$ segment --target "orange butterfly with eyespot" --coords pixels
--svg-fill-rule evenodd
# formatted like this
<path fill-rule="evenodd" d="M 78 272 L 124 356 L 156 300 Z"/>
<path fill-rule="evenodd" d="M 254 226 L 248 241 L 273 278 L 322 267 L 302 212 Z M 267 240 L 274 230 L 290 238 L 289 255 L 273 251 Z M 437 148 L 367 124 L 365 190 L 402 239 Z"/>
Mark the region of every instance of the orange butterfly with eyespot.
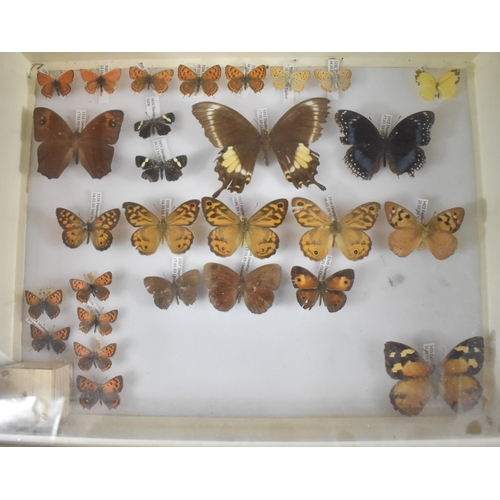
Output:
<path fill-rule="evenodd" d="M 103 403 L 109 409 L 115 409 L 120 403 L 120 398 L 118 394 L 123 388 L 123 377 L 119 376 L 115 377 L 107 382 L 102 384 L 92 381 L 83 376 L 79 375 L 77 378 L 77 388 L 82 393 L 79 399 L 80 404 L 85 408 L 90 410 L 97 402 Z"/>
<path fill-rule="evenodd" d="M 88 93 L 93 95 L 98 89 L 111 95 L 116 89 L 117 85 L 122 73 L 122 69 L 115 69 L 101 75 L 85 69 L 81 69 L 80 72 L 83 81 L 86 82 L 85 89 Z"/>
<path fill-rule="evenodd" d="M 142 92 L 145 88 L 154 90 L 159 94 L 166 92 L 168 88 L 168 84 L 172 78 L 174 74 L 172 69 L 163 70 L 152 75 L 145 70 L 143 70 L 137 67 L 129 67 L 129 75 L 132 80 L 131 87 L 134 92 Z"/>
<path fill-rule="evenodd" d="M 84 280 L 76 279 L 69 279 L 72 290 L 76 292 L 76 296 L 77 300 L 84 303 L 89 301 L 91 294 L 92 295 L 101 301 L 106 301 L 110 294 L 109 289 L 105 286 L 112 283 L 112 272 L 106 272 L 93 280 L 91 283 Z"/>
<path fill-rule="evenodd" d="M 230 65 L 226 65 L 225 72 L 226 77 L 229 81 L 227 86 L 230 91 L 234 93 L 239 93 L 243 90 L 245 90 L 249 87 L 256 93 L 261 91 L 264 87 L 263 79 L 266 77 L 266 65 L 261 65 L 256 67 L 245 73 L 238 69 Z"/>
<path fill-rule="evenodd" d="M 111 323 L 116 321 L 118 314 L 118 310 L 114 310 L 101 314 L 88 311 L 82 308 L 78 307 L 77 310 L 78 317 L 80 321 L 79 329 L 85 333 L 88 333 L 94 327 L 94 332 L 98 331 L 103 336 L 109 335 L 112 331 Z"/>
<path fill-rule="evenodd" d="M 210 67 L 199 76 L 191 69 L 184 65 L 179 65 L 178 70 L 178 77 L 182 82 L 180 86 L 180 90 L 183 95 L 191 96 L 192 95 L 197 95 L 200 89 L 208 96 L 214 95 L 218 90 L 218 86 L 215 82 L 219 80 L 221 76 L 221 67 L 217 65 Z"/>
<path fill-rule="evenodd" d="M 111 357 L 115 355 L 117 344 L 113 343 L 106 346 L 95 351 L 89 349 L 78 342 L 74 342 L 74 350 L 76 355 L 80 357 L 78 364 L 79 368 L 84 371 L 89 371 L 93 366 L 100 369 L 102 371 L 107 371 L 112 365 Z"/>
<path fill-rule="evenodd" d="M 60 289 L 48 294 L 43 293 L 42 298 L 27 290 L 25 292 L 25 297 L 29 306 L 28 313 L 33 318 L 38 319 L 44 311 L 50 319 L 53 319 L 59 315 L 60 311 L 59 304 L 61 304 L 63 300 L 63 291 Z"/>
<path fill-rule="evenodd" d="M 50 351 L 51 346 L 56 354 L 62 353 L 66 348 L 65 340 L 68 340 L 70 332 L 70 327 L 63 328 L 51 334 L 43 331 L 34 324 L 30 325 L 31 337 L 33 338 L 32 345 L 35 350 L 39 353 L 45 346 Z"/>
<path fill-rule="evenodd" d="M 58 96 L 64 97 L 71 92 L 71 88 L 70 84 L 72 83 L 74 76 L 74 72 L 72 69 L 61 74 L 59 77 L 55 78 L 43 72 L 39 71 L 37 74 L 37 80 L 41 87 L 41 93 L 47 98 L 52 98 L 54 91 L 56 92 Z"/>

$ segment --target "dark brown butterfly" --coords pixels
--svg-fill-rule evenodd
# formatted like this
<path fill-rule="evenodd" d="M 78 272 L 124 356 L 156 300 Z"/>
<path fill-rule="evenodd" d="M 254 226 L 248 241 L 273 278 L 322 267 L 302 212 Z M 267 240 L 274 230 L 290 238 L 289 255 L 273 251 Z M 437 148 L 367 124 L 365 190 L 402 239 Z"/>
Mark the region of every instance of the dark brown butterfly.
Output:
<path fill-rule="evenodd" d="M 34 133 L 35 141 L 41 142 L 37 150 L 38 164 L 38 172 L 50 179 L 58 178 L 74 158 L 76 165 L 80 161 L 92 178 L 100 179 L 111 171 L 111 165 L 114 153 L 113 146 L 118 140 L 124 115 L 123 111 L 117 110 L 106 111 L 95 118 L 80 132 L 73 133 L 70 128 L 60 115 L 47 108 L 40 107 L 34 109 Z"/>
<path fill-rule="evenodd" d="M 190 270 L 183 274 L 178 278 L 171 281 L 161 277 L 155 277 L 151 276 L 144 279 L 144 285 L 149 293 L 153 295 L 153 299 L 156 306 L 161 309 L 168 309 L 175 298 L 179 305 L 179 298 L 188 306 L 192 304 L 196 301 L 197 293 L 196 289 L 201 280 L 201 273 L 197 270 Z"/>
<path fill-rule="evenodd" d="M 41 93 L 47 98 L 52 98 L 54 91 L 56 91 L 57 95 L 64 97 L 71 92 L 71 88 L 70 84 L 72 83 L 74 76 L 74 72 L 72 69 L 61 74 L 59 77 L 55 78 L 49 75 L 39 71 L 37 74 L 37 79 L 40 86 L 41 84 Z"/>
<path fill-rule="evenodd" d="M 244 74 L 241 70 L 230 65 L 226 65 L 225 70 L 226 78 L 229 80 L 228 85 L 229 90 L 234 93 L 238 93 L 250 87 L 255 93 L 259 92 L 264 88 L 264 84 L 263 80 L 266 76 L 266 65 L 261 65 L 256 67 Z"/>
<path fill-rule="evenodd" d="M 123 388 L 123 377 L 119 376 L 115 377 L 104 384 L 100 384 L 90 380 L 83 376 L 79 375 L 77 378 L 77 388 L 82 393 L 79 399 L 80 404 L 85 408 L 90 410 L 98 401 L 102 406 L 102 402 L 109 409 L 115 409 L 120 403 L 120 398 L 118 394 Z"/>
<path fill-rule="evenodd" d="M 264 151 L 266 165 L 268 165 L 268 154 L 271 149 L 275 154 L 287 180 L 297 188 L 314 184 L 323 190 L 327 189 L 315 180 L 320 155 L 309 149 L 309 143 L 315 142 L 322 134 L 321 124 L 325 123 L 329 113 L 328 98 L 312 98 L 297 104 L 287 111 L 270 131 L 264 130 L 260 132 L 245 118 L 233 109 L 216 102 L 203 102 L 194 105 L 192 109 L 194 115 L 203 127 L 206 136 L 215 147 L 222 148 L 218 157 L 215 169 L 223 186 L 212 196 L 216 197 L 225 189 L 240 193 L 251 179 L 257 157 L 261 149 Z"/>
<path fill-rule="evenodd" d="M 160 178 L 169 181 L 177 181 L 182 175 L 182 170 L 187 164 L 187 155 L 180 155 L 165 161 L 159 161 L 143 156 L 136 156 L 136 165 L 143 170 L 141 177 L 150 182 L 157 182 Z"/>
<path fill-rule="evenodd" d="M 135 67 L 129 67 L 129 77 L 134 80 L 131 85 L 132 90 L 135 92 L 140 92 L 147 87 L 148 91 L 151 88 L 159 94 L 165 93 L 168 88 L 168 84 L 172 78 L 174 73 L 172 69 L 163 70 L 152 75 L 146 71 Z"/>
<path fill-rule="evenodd" d="M 83 81 L 86 82 L 85 89 L 89 94 L 94 94 L 99 89 L 111 95 L 116 89 L 117 85 L 122 73 L 122 69 L 115 69 L 101 75 L 85 69 L 81 69 L 80 72 Z"/>
<path fill-rule="evenodd" d="M 175 120 L 175 115 L 172 113 L 168 113 L 162 115 L 159 117 L 152 118 L 148 120 L 139 121 L 134 124 L 134 130 L 139 132 L 139 136 L 145 139 L 150 137 L 152 135 L 166 136 L 171 130 L 170 126 Z"/>
<path fill-rule="evenodd" d="M 75 279 L 69 279 L 71 287 L 76 293 L 76 299 L 83 303 L 88 302 L 91 295 L 92 295 L 101 301 L 105 301 L 109 296 L 111 291 L 105 286 L 111 284 L 112 280 L 112 272 L 106 272 L 91 282 L 91 283 L 83 280 Z"/>
<path fill-rule="evenodd" d="M 96 351 L 92 351 L 78 342 L 74 342 L 74 350 L 76 355 L 80 357 L 78 364 L 79 368 L 84 371 L 89 371 L 93 366 L 100 369 L 102 371 L 107 371 L 112 366 L 112 362 L 110 359 L 115 353 L 117 344 L 115 343 L 110 344 Z"/>
<path fill-rule="evenodd" d="M 259 314 L 266 312 L 272 305 L 274 301 L 274 291 L 280 287 L 282 271 L 278 264 L 270 264 L 262 266 L 244 276 L 223 265 L 215 263 L 207 263 L 204 267 L 204 278 L 209 291 L 209 300 L 216 309 L 225 312 L 230 310 L 240 300 L 242 296 L 247 307 L 252 313 Z"/>
<path fill-rule="evenodd" d="M 101 335 L 104 336 L 109 335 L 112 331 L 111 323 L 116 321 L 118 314 L 118 310 L 114 310 L 101 314 L 88 311 L 82 308 L 78 307 L 77 310 L 78 317 L 80 321 L 79 329 L 85 333 L 88 333 L 94 327 L 94 332 L 98 330 Z"/>
<path fill-rule="evenodd" d="M 68 340 L 70 332 L 70 326 L 50 334 L 43 331 L 34 325 L 30 325 L 31 335 L 33 339 L 32 344 L 33 348 L 38 352 L 42 350 L 45 346 L 49 351 L 52 346 L 52 348 L 56 354 L 60 354 L 66 349 L 66 345 L 64 341 Z"/>
<path fill-rule="evenodd" d="M 351 269 L 346 269 L 337 272 L 323 280 L 319 279 L 305 268 L 298 266 L 293 266 L 291 272 L 291 277 L 293 286 L 298 289 L 296 293 L 297 300 L 301 307 L 309 310 L 315 305 L 319 297 L 319 304 L 324 303 L 329 312 L 336 312 L 344 307 L 347 298 L 344 292 L 350 290 L 354 281 L 354 271 Z"/>
<path fill-rule="evenodd" d="M 25 290 L 25 297 L 29 306 L 28 313 L 33 318 L 38 319 L 44 311 L 50 319 L 53 319 L 59 315 L 60 311 L 59 304 L 61 304 L 63 299 L 63 292 L 59 289 L 47 295 L 43 294 L 43 298 L 41 298 L 29 291 Z"/>

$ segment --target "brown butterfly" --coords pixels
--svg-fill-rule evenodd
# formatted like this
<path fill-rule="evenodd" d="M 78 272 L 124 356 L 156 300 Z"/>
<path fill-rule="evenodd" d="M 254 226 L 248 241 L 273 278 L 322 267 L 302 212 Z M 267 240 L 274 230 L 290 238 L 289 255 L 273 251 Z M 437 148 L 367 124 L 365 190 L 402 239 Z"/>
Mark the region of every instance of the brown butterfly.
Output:
<path fill-rule="evenodd" d="M 395 230 L 388 236 L 389 247 L 398 257 L 406 257 L 417 248 L 421 248 L 424 242 L 435 258 L 439 260 L 443 260 L 453 255 L 458 245 L 458 241 L 453 234 L 460 228 L 464 218 L 465 212 L 463 208 L 457 207 L 446 210 L 436 215 L 427 223 L 421 223 L 410 211 L 398 204 L 391 202 L 385 202 L 385 211 L 388 222 Z"/>
<path fill-rule="evenodd" d="M 174 74 L 172 69 L 163 70 L 152 75 L 147 72 L 136 67 L 129 67 L 129 76 L 133 80 L 131 87 L 134 92 L 140 92 L 147 87 L 148 91 L 151 88 L 159 94 L 166 92 L 168 85 Z"/>
<path fill-rule="evenodd" d="M 265 130 L 259 131 L 245 118 L 233 109 L 215 102 L 204 102 L 195 104 L 192 109 L 194 115 L 203 127 L 206 136 L 215 147 L 223 148 L 220 152 L 215 169 L 223 186 L 213 195 L 214 199 L 225 189 L 240 193 L 251 179 L 257 157 L 261 149 L 264 151 L 266 165 L 270 164 L 267 157 L 271 149 L 275 154 L 287 180 L 297 188 L 314 184 L 323 190 L 327 189 L 315 180 L 320 155 L 309 149 L 309 143 L 315 142 L 322 134 L 321 124 L 325 123 L 329 113 L 328 98 L 313 98 L 301 102 L 289 109 L 269 132 Z"/>
<path fill-rule="evenodd" d="M 61 304 L 63 299 L 63 293 L 61 289 L 59 289 L 47 295 L 44 293 L 42 298 L 29 291 L 25 290 L 25 298 L 29 306 L 28 313 L 33 318 L 38 319 L 44 311 L 50 319 L 56 318 L 60 312 L 59 304 Z"/>
<path fill-rule="evenodd" d="M 371 240 L 364 231 L 369 230 L 377 220 L 380 204 L 372 202 L 358 206 L 340 219 L 331 219 L 321 208 L 311 201 L 303 198 L 293 198 L 292 203 L 292 210 L 297 221 L 301 226 L 314 228 L 305 233 L 300 240 L 300 247 L 305 256 L 312 260 L 319 261 L 325 258 L 336 241 L 339 248 L 346 258 L 353 261 L 362 259 L 368 255 L 371 249 Z"/>
<path fill-rule="evenodd" d="M 85 222 L 70 210 L 58 207 L 56 210 L 56 214 L 59 225 L 63 228 L 62 239 L 64 244 L 70 248 L 77 248 L 86 241 L 87 245 L 91 241 L 95 248 L 100 251 L 108 250 L 113 240 L 112 231 L 118 223 L 121 213 L 119 209 L 110 210 L 100 215 L 93 221 Z"/>
<path fill-rule="evenodd" d="M 386 371 L 391 378 L 400 380 L 392 388 L 389 397 L 394 409 L 407 416 L 415 416 L 419 414 L 429 400 L 439 394 L 452 409 L 458 413 L 469 411 L 478 403 L 482 393 L 482 388 L 479 382 L 473 375 L 477 375 L 483 366 L 484 358 L 484 337 L 477 336 L 465 340 L 454 347 L 448 354 L 441 365 L 435 368 L 430 366 L 419 354 L 416 350 L 407 345 L 397 342 L 386 342 L 384 350 Z"/>
<path fill-rule="evenodd" d="M 133 246 L 143 255 L 150 255 L 155 253 L 161 243 L 166 242 L 173 254 L 181 254 L 186 252 L 191 246 L 194 239 L 194 235 L 186 226 L 192 225 L 195 221 L 198 215 L 200 202 L 197 200 L 189 200 L 176 208 L 170 214 L 163 218 L 159 218 L 145 207 L 139 204 L 131 202 L 125 202 L 123 205 L 127 221 L 134 227 L 140 228 L 132 234 L 131 241 Z"/>
<path fill-rule="evenodd" d="M 218 91 L 218 86 L 215 82 L 219 80 L 221 76 L 221 68 L 218 64 L 207 69 L 200 77 L 192 70 L 184 65 L 179 65 L 178 70 L 178 77 L 182 82 L 180 86 L 180 90 L 183 95 L 197 95 L 200 89 L 201 88 L 206 95 L 210 97 Z"/>
<path fill-rule="evenodd" d="M 220 201 L 213 198 L 205 197 L 202 200 L 202 209 L 208 223 L 216 228 L 209 233 L 208 240 L 209 246 L 212 252 L 221 257 L 227 257 L 231 255 L 241 246 L 246 243 L 252 254 L 258 258 L 267 258 L 275 254 L 279 246 L 279 236 L 269 228 L 276 228 L 284 221 L 288 208 L 288 201 L 284 199 L 277 199 L 265 205 L 248 219 L 244 217 L 242 219 L 226 205 Z"/>
<path fill-rule="evenodd" d="M 41 87 L 41 93 L 47 98 L 52 98 L 54 91 L 56 91 L 57 95 L 64 97 L 71 92 L 71 88 L 70 84 L 72 83 L 74 76 L 74 72 L 72 69 L 61 74 L 59 77 L 55 78 L 49 75 L 39 71 L 37 74 L 37 78 L 38 82 Z"/>
<path fill-rule="evenodd" d="M 105 286 L 111 284 L 112 280 L 112 272 L 106 272 L 90 282 L 78 279 L 69 279 L 72 290 L 76 292 L 76 296 L 77 300 L 83 303 L 88 302 L 91 295 L 92 295 L 101 301 L 105 301 L 109 296 L 111 291 Z"/>
<path fill-rule="evenodd" d="M 337 272 L 323 280 L 320 280 L 308 270 L 299 266 L 294 266 L 291 271 L 291 277 L 293 286 L 298 289 L 296 293 L 297 300 L 302 308 L 310 310 L 316 303 L 318 299 L 320 304 L 324 302 L 329 312 L 336 312 L 343 308 L 347 299 L 345 292 L 350 290 L 354 281 L 354 271 L 351 269 L 346 269 Z"/>
<path fill-rule="evenodd" d="M 270 71 L 273 78 L 273 84 L 276 89 L 281 90 L 287 88 L 298 93 L 304 90 L 305 84 L 308 80 L 310 76 L 310 70 L 300 70 L 292 72 L 291 73 L 279 67 L 271 67 Z"/>
<path fill-rule="evenodd" d="M 188 306 L 193 304 L 196 301 L 197 293 L 196 289 L 201 280 L 201 273 L 197 270 L 191 270 L 170 281 L 161 277 L 154 277 L 152 276 L 144 278 L 144 285 L 149 293 L 153 295 L 153 299 L 156 306 L 161 309 L 168 309 L 175 298 L 179 305 L 179 298 Z"/>
<path fill-rule="evenodd" d="M 115 69 L 101 75 L 85 69 L 81 69 L 80 72 L 83 81 L 86 82 L 85 89 L 89 94 L 94 94 L 99 89 L 111 95 L 116 89 L 117 85 L 122 73 L 122 69 Z"/>
<path fill-rule="evenodd" d="M 93 366 L 100 369 L 102 371 L 107 371 L 112 365 L 111 357 L 115 354 L 117 344 L 115 343 L 110 344 L 96 351 L 92 351 L 78 342 L 74 342 L 74 350 L 76 355 L 80 357 L 78 364 L 79 368 L 84 371 L 89 371 Z"/>
<path fill-rule="evenodd" d="M 270 264 L 262 266 L 244 276 L 223 265 L 215 263 L 207 263 L 204 267 L 204 278 L 209 291 L 209 300 L 217 310 L 225 312 L 230 310 L 240 300 L 242 296 L 247 307 L 252 313 L 259 314 L 266 312 L 272 305 L 274 301 L 274 291 L 280 287 L 282 271 L 280 264 Z"/>
<path fill-rule="evenodd" d="M 124 115 L 123 111 L 117 110 L 106 111 L 95 118 L 80 132 L 73 133 L 65 121 L 54 111 L 47 108 L 40 107 L 34 109 L 34 137 L 36 142 L 41 142 L 37 150 L 38 166 L 38 172 L 50 179 L 58 178 L 74 158 L 77 165 L 80 161 L 92 178 L 99 179 L 110 173 L 114 150 L 113 146 L 118 140 Z"/>
<path fill-rule="evenodd" d="M 234 93 L 240 93 L 243 89 L 245 90 L 249 87 L 256 93 L 261 91 L 264 87 L 263 79 L 266 77 L 266 65 L 261 65 L 256 67 L 244 74 L 241 70 L 230 65 L 226 65 L 225 70 L 226 78 L 229 80 L 228 85 L 229 90 Z"/>
<path fill-rule="evenodd" d="M 94 332 L 98 331 L 103 336 L 109 335 L 112 331 L 111 323 L 114 323 L 118 315 L 118 310 L 114 310 L 101 314 L 91 312 L 79 307 L 78 306 L 77 311 L 79 321 L 80 319 L 79 329 L 85 333 L 88 333 L 94 327 Z"/>
<path fill-rule="evenodd" d="M 90 380 L 83 376 L 79 375 L 77 378 L 77 388 L 82 393 L 79 399 L 80 404 L 85 408 L 90 410 L 98 401 L 102 406 L 102 402 L 109 409 L 115 409 L 120 403 L 120 398 L 118 394 L 123 388 L 123 377 L 119 376 L 115 377 L 104 384 L 100 384 Z"/>
<path fill-rule="evenodd" d="M 31 335 L 33 339 L 32 344 L 33 348 L 38 352 L 42 350 L 45 346 L 50 351 L 51 346 L 56 354 L 61 354 L 66 349 L 66 345 L 64 341 L 68 340 L 70 332 L 70 326 L 50 334 L 43 331 L 34 325 L 30 325 Z"/>
<path fill-rule="evenodd" d="M 330 71 L 315 69 L 314 74 L 320 85 L 322 89 L 329 93 L 340 88 L 343 91 L 347 91 L 351 84 L 351 79 L 352 73 L 350 69 Z"/>

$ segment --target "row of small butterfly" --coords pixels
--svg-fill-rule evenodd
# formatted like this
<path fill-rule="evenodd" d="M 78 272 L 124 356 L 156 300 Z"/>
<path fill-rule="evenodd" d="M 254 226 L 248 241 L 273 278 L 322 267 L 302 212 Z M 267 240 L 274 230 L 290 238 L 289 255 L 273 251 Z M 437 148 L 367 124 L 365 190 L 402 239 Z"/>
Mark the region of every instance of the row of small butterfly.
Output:
<path fill-rule="evenodd" d="M 304 255 L 314 261 L 322 261 L 336 244 L 347 259 L 356 261 L 368 256 L 372 246 L 371 238 L 364 231 L 371 229 L 377 220 L 380 204 L 376 202 L 365 203 L 353 209 L 339 220 L 334 212 L 332 218 L 315 203 L 303 198 L 292 198 L 292 209 L 297 222 L 304 227 L 312 228 L 301 237 L 299 244 Z M 204 197 L 201 202 L 203 214 L 210 225 L 216 227 L 208 234 L 208 243 L 211 251 L 220 257 L 228 257 L 234 254 L 239 247 L 245 245 L 256 258 L 267 258 L 275 254 L 279 246 L 279 236 L 271 229 L 280 226 L 287 215 L 288 203 L 287 199 L 278 199 L 268 203 L 247 219 L 239 216 L 224 203 L 214 198 Z M 448 209 L 432 217 L 428 223 L 422 222 L 406 208 L 394 202 L 385 202 L 386 219 L 395 230 L 388 237 L 389 248 L 400 257 L 405 257 L 425 243 L 435 258 L 441 260 L 448 258 L 455 252 L 458 242 L 453 234 L 460 228 L 466 211 L 460 207 Z M 187 226 L 191 226 L 198 216 L 200 204 L 199 200 L 190 200 L 176 207 L 169 215 L 160 218 L 140 204 L 129 202 L 123 204 L 127 221 L 134 227 L 139 227 L 131 236 L 131 244 L 143 255 L 150 255 L 156 252 L 162 242 L 166 242 L 172 253 L 181 254 L 189 250 L 194 240 L 194 234 Z M 63 228 L 62 239 L 65 245 L 73 249 L 90 240 L 98 251 L 109 249 L 113 239 L 111 232 L 116 226 L 120 218 L 120 209 L 109 210 L 92 221 L 86 222 L 68 209 L 56 208 L 56 214 L 59 225 Z"/>

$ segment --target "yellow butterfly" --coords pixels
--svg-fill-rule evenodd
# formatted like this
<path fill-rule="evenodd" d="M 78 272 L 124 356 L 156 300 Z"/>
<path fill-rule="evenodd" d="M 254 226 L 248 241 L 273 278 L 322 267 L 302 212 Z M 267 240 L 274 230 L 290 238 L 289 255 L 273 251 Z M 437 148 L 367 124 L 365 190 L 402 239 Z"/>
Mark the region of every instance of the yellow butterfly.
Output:
<path fill-rule="evenodd" d="M 305 256 L 315 261 L 319 261 L 325 258 L 336 241 L 341 251 L 347 259 L 355 261 L 363 258 L 368 255 L 371 249 L 371 240 L 364 231 L 370 229 L 377 220 L 380 204 L 375 202 L 366 203 L 355 208 L 339 220 L 334 217 L 333 221 L 321 208 L 311 201 L 303 198 L 293 198 L 292 203 L 292 210 L 297 221 L 301 226 L 314 228 L 305 233 L 300 240 L 300 247 Z"/>
<path fill-rule="evenodd" d="M 436 97 L 438 97 L 444 100 L 454 97 L 457 89 L 456 86 L 460 79 L 460 69 L 455 69 L 445 72 L 437 81 L 431 74 L 424 70 L 418 69 L 415 74 L 415 79 L 420 88 L 420 94 L 422 98 L 429 101 Z"/>
<path fill-rule="evenodd" d="M 305 84 L 308 80 L 310 75 L 310 71 L 306 70 L 300 71 L 295 71 L 291 73 L 279 67 L 270 67 L 271 76 L 273 77 L 273 84 L 276 89 L 281 90 L 287 88 L 292 90 L 295 92 L 300 92 L 305 89 Z"/>
<path fill-rule="evenodd" d="M 284 199 L 277 199 L 265 205 L 248 219 L 241 219 L 228 207 L 216 198 L 204 197 L 202 201 L 202 209 L 208 223 L 216 227 L 208 236 L 208 241 L 211 251 L 220 257 L 227 257 L 231 255 L 241 246 L 245 243 L 253 255 L 258 258 L 267 258 L 275 254 L 279 246 L 279 239 L 276 233 L 269 228 L 276 228 L 284 221 L 288 207 L 288 201 Z"/>
<path fill-rule="evenodd" d="M 125 210 L 125 216 L 128 222 L 134 227 L 141 228 L 133 233 L 131 239 L 132 245 L 136 247 L 140 254 L 145 255 L 150 255 L 155 253 L 161 243 L 166 242 L 173 254 L 181 254 L 186 252 L 192 245 L 194 238 L 194 234 L 187 228 L 183 226 L 191 226 L 195 221 L 198 215 L 200 202 L 197 200 L 189 200 L 179 206 L 164 218 L 159 218 L 145 207 L 139 204 L 131 202 L 126 202 L 122 205 Z"/>
<path fill-rule="evenodd" d="M 389 247 L 398 257 L 406 257 L 417 248 L 421 248 L 424 242 L 436 259 L 443 260 L 454 254 L 458 244 L 457 238 L 453 235 L 460 227 L 463 221 L 465 213 L 464 209 L 460 207 L 448 209 L 434 216 L 427 224 L 421 222 L 407 209 L 393 202 L 385 202 L 385 211 L 388 222 L 395 230 L 388 236 Z"/>
<path fill-rule="evenodd" d="M 339 88 L 343 91 L 345 91 L 350 87 L 351 83 L 351 79 L 352 73 L 349 69 L 333 71 L 332 72 L 324 70 L 315 69 L 314 74 L 320 85 L 322 89 L 329 93 L 333 92 L 333 90 L 338 90 Z"/>

